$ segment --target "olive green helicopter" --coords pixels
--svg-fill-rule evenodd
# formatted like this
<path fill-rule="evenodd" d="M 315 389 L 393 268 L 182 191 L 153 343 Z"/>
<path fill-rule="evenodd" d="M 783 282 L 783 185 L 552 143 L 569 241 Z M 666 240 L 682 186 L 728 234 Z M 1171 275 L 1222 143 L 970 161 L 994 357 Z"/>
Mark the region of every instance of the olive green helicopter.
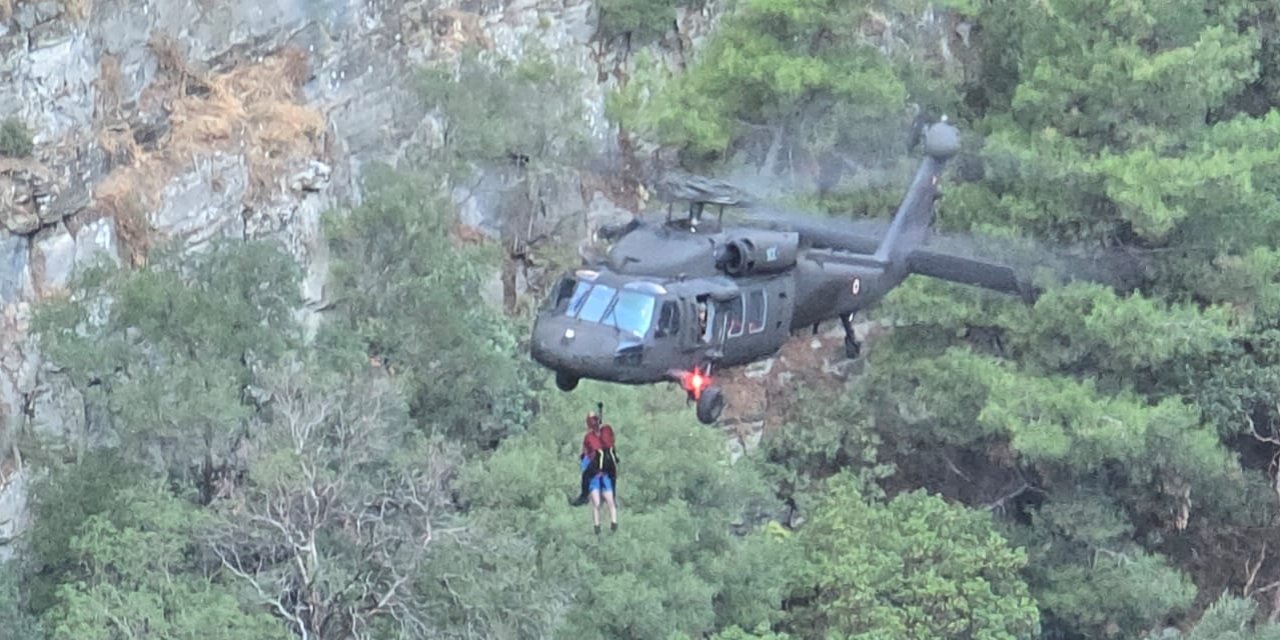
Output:
<path fill-rule="evenodd" d="M 554 372 L 558 388 L 571 392 L 583 378 L 633 385 L 676 381 L 687 393 L 700 423 L 714 424 L 726 405 L 718 377 L 721 372 L 773 356 L 795 332 L 838 318 L 845 332 L 845 355 L 855 359 L 862 349 L 851 324 L 855 314 L 880 300 L 913 273 L 1035 299 L 1038 291 L 1007 265 L 931 250 L 925 244 L 933 224 L 943 168 L 960 149 L 959 131 L 944 119 L 923 129 L 924 157 L 885 232 L 873 235 L 834 221 L 779 219 L 739 224 L 724 224 L 723 207 L 742 203 L 732 194 L 694 184 L 684 189 L 688 215 L 653 222 L 639 219 L 599 231 L 609 244 L 607 252 L 564 274 L 537 312 L 529 347 L 534 360 Z M 708 204 L 721 206 L 719 218 L 704 216 Z"/>

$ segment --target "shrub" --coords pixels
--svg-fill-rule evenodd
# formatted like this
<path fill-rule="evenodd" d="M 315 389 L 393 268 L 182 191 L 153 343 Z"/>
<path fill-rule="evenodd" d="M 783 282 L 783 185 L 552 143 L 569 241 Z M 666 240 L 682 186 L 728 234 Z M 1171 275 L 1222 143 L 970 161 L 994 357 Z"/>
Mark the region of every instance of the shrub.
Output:
<path fill-rule="evenodd" d="M 32 133 L 22 121 L 14 117 L 9 117 L 0 122 L 0 156 L 23 157 L 30 155 L 33 148 Z"/>

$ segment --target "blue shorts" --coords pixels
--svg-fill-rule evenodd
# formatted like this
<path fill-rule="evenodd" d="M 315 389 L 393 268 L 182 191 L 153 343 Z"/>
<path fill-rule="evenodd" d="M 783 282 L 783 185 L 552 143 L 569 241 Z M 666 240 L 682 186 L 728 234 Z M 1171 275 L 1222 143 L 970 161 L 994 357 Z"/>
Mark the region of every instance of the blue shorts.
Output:
<path fill-rule="evenodd" d="M 607 474 L 601 473 L 591 479 L 589 486 L 589 491 L 601 491 L 604 493 L 612 493 L 613 489 L 612 482 L 610 478 Z"/>
<path fill-rule="evenodd" d="M 588 492 L 601 491 L 609 493 L 613 492 L 612 481 L 607 474 L 602 473 L 598 473 L 590 480 Z M 586 471 L 591 461 L 591 457 L 583 456 L 580 460 L 580 471 Z"/>

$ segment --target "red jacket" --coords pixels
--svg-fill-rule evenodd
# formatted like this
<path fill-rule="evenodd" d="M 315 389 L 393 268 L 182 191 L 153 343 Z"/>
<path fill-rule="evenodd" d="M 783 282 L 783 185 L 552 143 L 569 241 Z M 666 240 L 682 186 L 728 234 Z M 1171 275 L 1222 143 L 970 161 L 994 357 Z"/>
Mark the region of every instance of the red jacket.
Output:
<path fill-rule="evenodd" d="M 594 432 L 588 431 L 584 436 L 582 446 L 582 455 L 586 457 L 592 457 L 603 448 L 602 438 Z"/>
<path fill-rule="evenodd" d="M 599 438 L 603 448 L 610 449 L 614 448 L 614 433 L 610 425 L 606 424 L 601 429 Z"/>

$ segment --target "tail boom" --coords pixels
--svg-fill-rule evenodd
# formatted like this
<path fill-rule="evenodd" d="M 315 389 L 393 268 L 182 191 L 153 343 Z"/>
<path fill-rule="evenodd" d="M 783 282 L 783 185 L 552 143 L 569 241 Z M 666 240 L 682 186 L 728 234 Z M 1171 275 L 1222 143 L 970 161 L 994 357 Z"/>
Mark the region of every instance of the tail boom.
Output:
<path fill-rule="evenodd" d="M 907 193 L 896 213 L 888 231 L 876 250 L 875 257 L 879 261 L 895 265 L 902 265 L 911 252 L 925 240 L 934 221 L 934 203 L 940 193 L 939 184 L 945 164 L 959 149 L 958 131 L 944 120 L 932 126 L 925 132 L 925 148 L 927 155 L 918 169 Z"/>

